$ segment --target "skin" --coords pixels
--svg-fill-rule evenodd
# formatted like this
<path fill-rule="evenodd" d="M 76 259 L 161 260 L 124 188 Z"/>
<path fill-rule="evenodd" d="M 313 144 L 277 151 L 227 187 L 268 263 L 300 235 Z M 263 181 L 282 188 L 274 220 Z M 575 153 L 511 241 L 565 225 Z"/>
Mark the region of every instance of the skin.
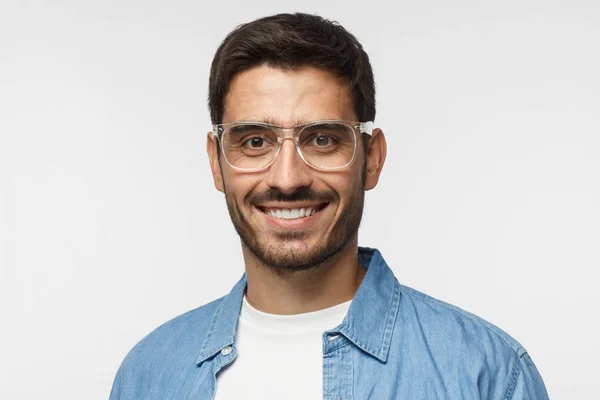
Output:
<path fill-rule="evenodd" d="M 373 189 L 377 184 L 386 157 L 386 142 L 382 130 L 374 129 L 366 155 L 360 142 L 354 162 L 342 170 L 330 171 L 319 171 L 305 164 L 298 154 L 292 141 L 286 139 L 275 162 L 265 170 L 250 173 L 234 170 L 217 154 L 217 144 L 208 133 L 207 150 L 216 189 L 225 193 L 230 216 L 241 238 L 248 284 L 245 296 L 251 305 L 264 312 L 274 314 L 298 314 L 324 309 L 352 299 L 366 272 L 357 260 L 358 244 L 358 227 L 362 213 L 364 191 Z M 284 127 L 291 127 L 301 123 L 326 119 L 357 121 L 347 84 L 326 71 L 310 67 L 287 71 L 263 65 L 239 73 L 232 79 L 229 91 L 225 98 L 223 123 L 242 121 L 270 121 Z M 308 223 L 298 226 L 277 222 L 266 216 L 259 207 L 293 208 L 326 201 L 327 206 Z"/>

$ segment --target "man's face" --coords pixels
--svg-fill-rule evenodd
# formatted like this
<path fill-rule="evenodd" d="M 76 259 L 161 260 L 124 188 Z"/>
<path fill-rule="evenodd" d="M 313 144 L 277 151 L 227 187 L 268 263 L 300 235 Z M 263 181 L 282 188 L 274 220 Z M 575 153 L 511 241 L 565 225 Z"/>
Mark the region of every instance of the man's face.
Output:
<path fill-rule="evenodd" d="M 356 237 L 363 210 L 364 188 L 361 176 L 364 158 L 362 142 L 358 135 L 357 154 L 353 163 L 341 170 L 325 172 L 313 169 L 304 163 L 291 140 L 284 140 L 280 153 L 274 163 L 265 170 L 250 173 L 237 171 L 224 162 L 222 155 L 217 165 L 216 146 L 208 144 L 216 187 L 225 192 L 228 209 L 233 223 L 245 246 L 264 264 L 278 270 L 303 270 L 321 264 L 341 250 Z M 259 66 L 235 75 L 224 103 L 223 123 L 243 121 L 266 121 L 285 127 L 318 120 L 356 120 L 348 87 L 333 75 L 322 70 L 308 67 L 291 71 L 286 71 L 266 66 Z M 316 210 L 314 215 L 290 219 L 270 215 L 273 210 L 297 210 L 302 208 Z"/>

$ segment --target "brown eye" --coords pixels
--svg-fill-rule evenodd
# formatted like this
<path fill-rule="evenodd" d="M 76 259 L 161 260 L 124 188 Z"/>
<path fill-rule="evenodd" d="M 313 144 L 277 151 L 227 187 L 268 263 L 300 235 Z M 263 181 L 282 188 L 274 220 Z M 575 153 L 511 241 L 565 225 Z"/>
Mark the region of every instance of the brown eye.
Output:
<path fill-rule="evenodd" d="M 325 134 L 317 134 L 311 139 L 310 144 L 315 147 L 318 148 L 326 148 L 331 146 L 335 146 L 337 142 L 335 138 L 331 135 Z"/>
<path fill-rule="evenodd" d="M 248 142 L 249 145 L 254 148 L 259 148 L 263 147 L 264 141 L 264 139 L 257 137 L 250 139 Z"/>
<path fill-rule="evenodd" d="M 321 136 L 317 136 L 314 140 L 316 145 L 319 146 L 326 146 L 330 144 L 331 140 L 331 138 L 327 136 L 323 135 L 319 135 Z"/>

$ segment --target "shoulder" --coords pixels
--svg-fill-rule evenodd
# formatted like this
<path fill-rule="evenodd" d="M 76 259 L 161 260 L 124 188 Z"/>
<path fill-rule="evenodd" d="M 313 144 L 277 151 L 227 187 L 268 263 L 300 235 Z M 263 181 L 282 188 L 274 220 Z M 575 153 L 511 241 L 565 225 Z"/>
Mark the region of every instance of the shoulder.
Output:
<path fill-rule="evenodd" d="M 547 395 L 540 375 L 524 347 L 514 338 L 495 325 L 467 311 L 406 286 L 400 285 L 401 299 L 396 328 L 398 332 L 398 357 L 403 352 L 413 354 L 427 370 L 440 372 L 445 378 L 456 377 L 465 382 L 471 382 L 485 398 L 536 399 L 547 399 Z M 519 397 L 526 394 L 530 397 Z"/>
<path fill-rule="evenodd" d="M 116 375 L 111 392 L 110 399 L 168 398 L 167 393 L 176 393 L 180 390 L 184 390 L 188 377 L 195 372 L 196 361 L 204 341 L 211 327 L 214 315 L 217 309 L 223 302 L 224 296 L 209 303 L 176 317 L 161 325 L 146 336 L 131 349 L 123 361 Z"/>
<path fill-rule="evenodd" d="M 198 355 L 204 340 L 209 330 L 215 312 L 225 297 L 222 297 L 176 317 L 164 323 L 155 329 L 137 343 L 126 356 L 123 365 L 135 365 L 139 367 L 156 359 L 174 359 L 195 359 Z"/>
<path fill-rule="evenodd" d="M 468 335 L 462 339 L 467 339 L 466 344 L 476 345 L 478 342 L 487 340 L 495 342 L 509 354 L 519 357 L 526 353 L 526 349 L 513 337 L 495 325 L 476 315 L 456 306 L 430 296 L 407 286 L 400 285 L 402 300 L 401 308 L 404 307 L 405 315 L 416 319 L 432 328 L 442 329 L 446 335 L 454 331 Z"/>

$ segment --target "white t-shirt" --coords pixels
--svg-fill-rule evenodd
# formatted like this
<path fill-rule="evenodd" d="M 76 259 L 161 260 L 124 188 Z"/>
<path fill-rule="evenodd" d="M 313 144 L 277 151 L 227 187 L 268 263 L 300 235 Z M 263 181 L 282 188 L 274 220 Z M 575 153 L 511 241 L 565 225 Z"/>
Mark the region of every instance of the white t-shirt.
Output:
<path fill-rule="evenodd" d="M 230 365 L 221 370 L 217 376 L 217 383 L 215 400 L 237 400 L 241 399 L 282 400 L 300 400 L 322 399 L 322 333 L 340 325 L 350 306 L 350 301 L 319 311 L 293 315 L 277 315 L 264 313 L 252 307 L 244 297 L 236 334 L 237 357 Z"/>

